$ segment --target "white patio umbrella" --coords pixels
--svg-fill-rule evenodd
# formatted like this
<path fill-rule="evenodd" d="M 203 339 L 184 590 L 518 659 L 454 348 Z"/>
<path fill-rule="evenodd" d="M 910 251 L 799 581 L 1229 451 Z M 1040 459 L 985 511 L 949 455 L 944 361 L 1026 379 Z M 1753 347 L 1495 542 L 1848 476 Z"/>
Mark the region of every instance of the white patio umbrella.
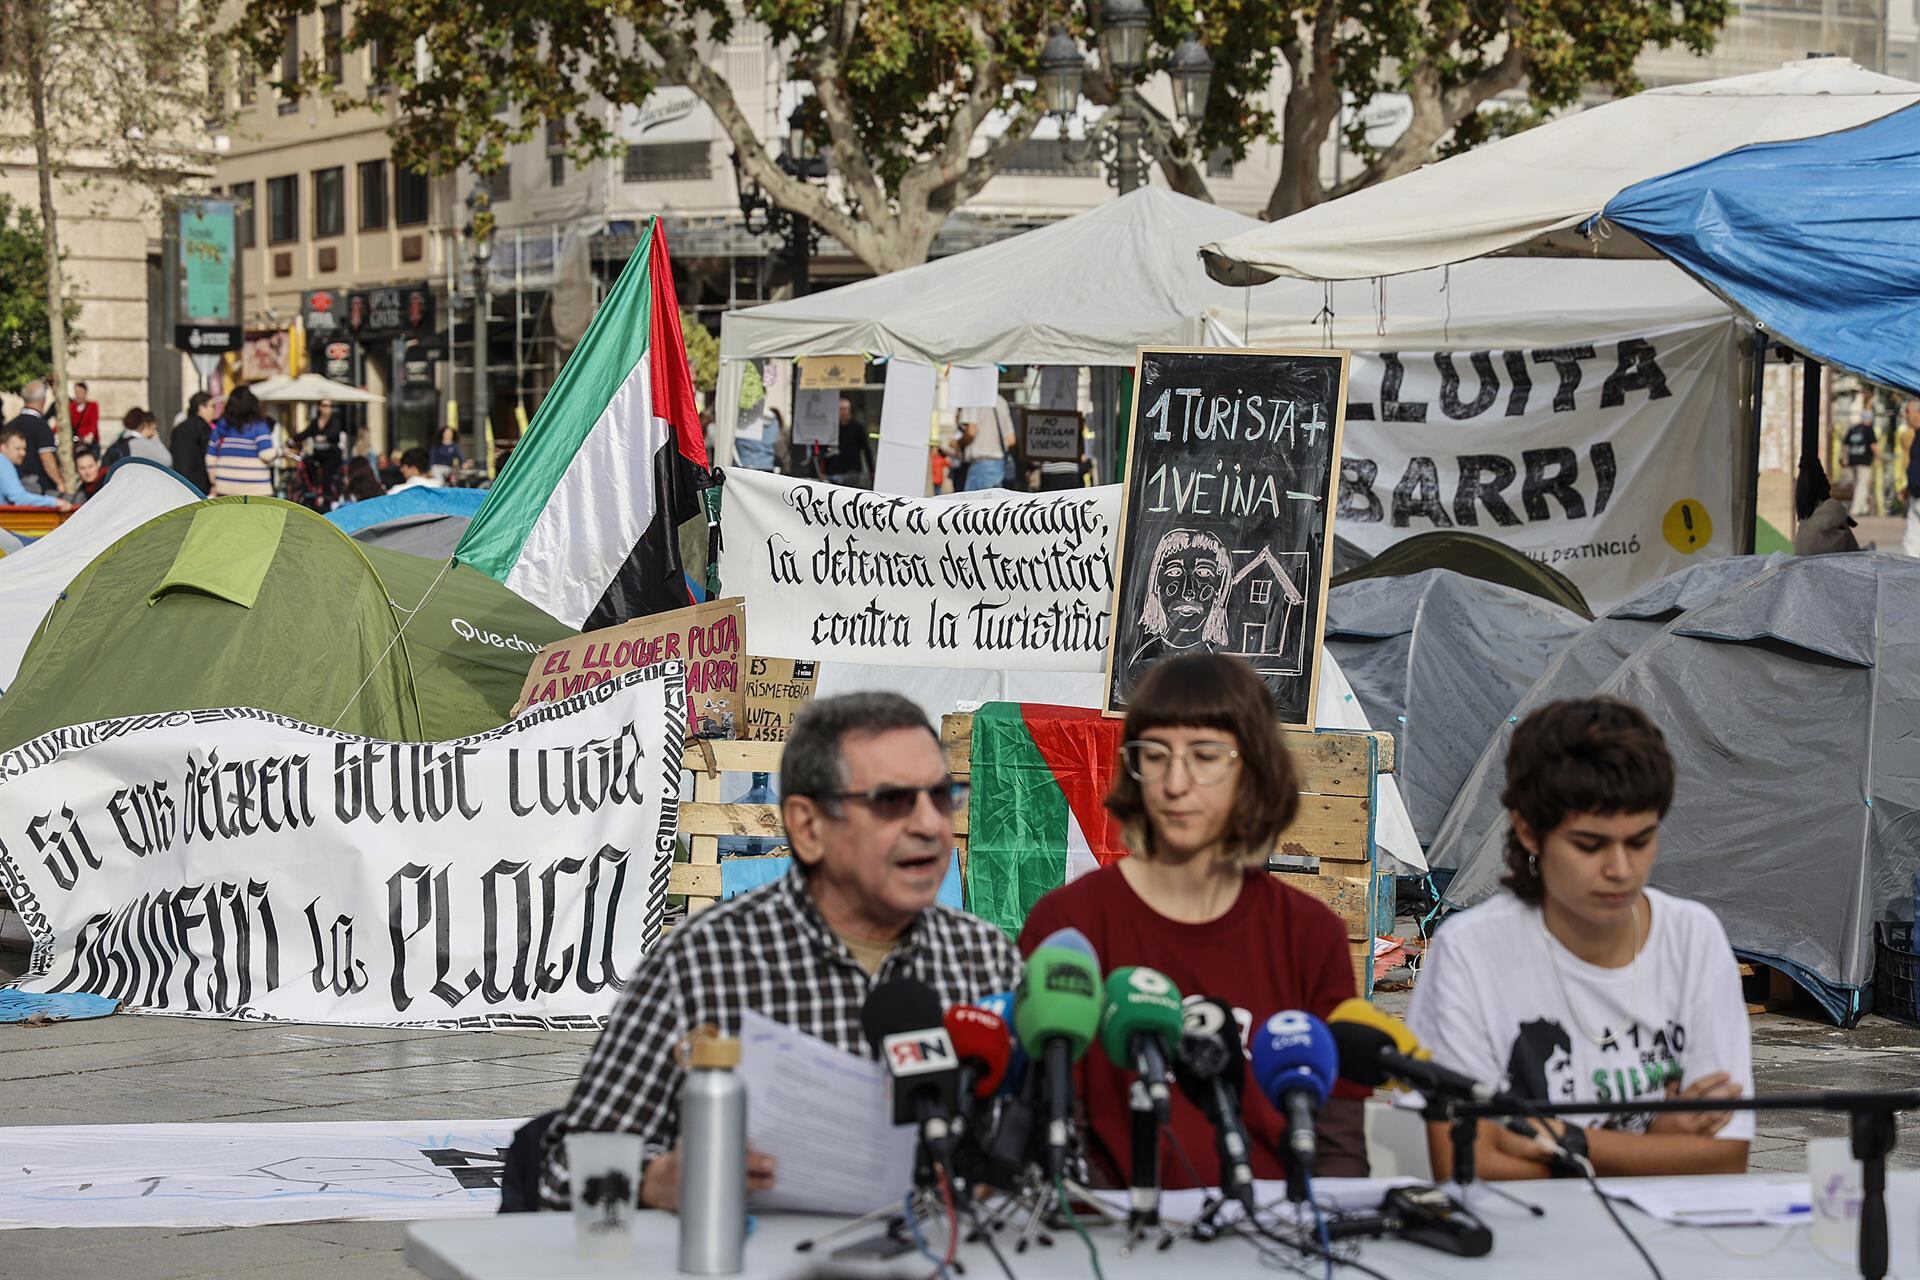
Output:
<path fill-rule="evenodd" d="M 337 404 L 376 404 L 385 402 L 385 397 L 308 372 L 295 378 L 274 377 L 249 387 L 256 399 L 263 403 L 316 403 L 329 400 Z"/>

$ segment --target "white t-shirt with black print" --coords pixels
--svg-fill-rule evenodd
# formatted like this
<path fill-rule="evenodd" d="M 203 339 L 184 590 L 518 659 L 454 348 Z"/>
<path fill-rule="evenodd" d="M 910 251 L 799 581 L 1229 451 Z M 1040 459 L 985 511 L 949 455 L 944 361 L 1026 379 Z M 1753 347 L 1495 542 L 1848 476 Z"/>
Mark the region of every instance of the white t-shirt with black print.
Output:
<path fill-rule="evenodd" d="M 1645 892 L 1652 914 L 1650 935 L 1633 965 L 1607 969 L 1581 960 L 1547 932 L 1540 910 L 1506 892 L 1449 920 L 1431 939 L 1406 1020 L 1437 1062 L 1480 1080 L 1496 1081 L 1525 1098 L 1553 1103 L 1616 1102 L 1664 1097 L 1668 1082 L 1688 1083 L 1724 1071 L 1750 1096 L 1753 1091 L 1749 1026 L 1737 965 L 1723 928 L 1708 907 L 1649 888 Z M 1644 1133 L 1652 1116 L 1642 1114 L 1570 1118 L 1572 1123 Z M 1716 1137 L 1750 1141 L 1754 1133 L 1754 1113 L 1738 1111 Z"/>

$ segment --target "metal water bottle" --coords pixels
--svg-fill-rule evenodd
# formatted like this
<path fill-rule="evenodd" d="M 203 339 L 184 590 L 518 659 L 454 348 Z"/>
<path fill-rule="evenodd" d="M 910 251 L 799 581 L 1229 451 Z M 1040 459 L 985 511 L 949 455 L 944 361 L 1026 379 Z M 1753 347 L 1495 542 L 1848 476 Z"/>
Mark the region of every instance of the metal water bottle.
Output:
<path fill-rule="evenodd" d="M 738 1274 L 742 1271 L 746 1220 L 746 1099 L 744 1086 L 736 1073 L 742 1049 L 737 1039 L 708 1036 L 695 1038 L 689 1048 L 687 1072 L 680 1103 L 682 1166 L 681 1170 L 679 1268 L 682 1274 L 713 1276 Z"/>

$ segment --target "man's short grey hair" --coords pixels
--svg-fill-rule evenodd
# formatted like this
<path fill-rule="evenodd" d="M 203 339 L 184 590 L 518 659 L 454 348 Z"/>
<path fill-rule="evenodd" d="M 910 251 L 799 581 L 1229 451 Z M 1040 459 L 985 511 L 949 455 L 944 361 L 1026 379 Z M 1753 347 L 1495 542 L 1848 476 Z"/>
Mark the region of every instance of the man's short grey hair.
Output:
<path fill-rule="evenodd" d="M 828 797 L 849 785 L 842 747 L 847 736 L 879 734 L 899 729 L 920 729 L 939 739 L 924 712 L 913 701 L 893 692 L 862 692 L 814 700 L 796 715 L 781 758 L 781 796 L 808 796 L 817 799 L 830 815 L 839 813 L 838 803 Z"/>
<path fill-rule="evenodd" d="M 21 395 L 24 403 L 43 408 L 50 396 L 46 382 L 35 380 L 26 383 L 22 389 Z"/>

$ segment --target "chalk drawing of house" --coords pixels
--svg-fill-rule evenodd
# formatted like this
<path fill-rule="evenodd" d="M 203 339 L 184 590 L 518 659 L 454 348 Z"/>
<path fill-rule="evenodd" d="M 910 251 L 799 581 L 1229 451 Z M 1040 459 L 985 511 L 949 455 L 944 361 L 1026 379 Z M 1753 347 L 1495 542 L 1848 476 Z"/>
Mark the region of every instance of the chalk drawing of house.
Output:
<path fill-rule="evenodd" d="M 1262 549 L 1238 569 L 1230 585 L 1229 617 L 1237 652 L 1265 674 L 1300 674 L 1299 640 L 1306 601 L 1303 588 L 1310 578 L 1306 553 L 1275 553 L 1270 547 Z"/>

